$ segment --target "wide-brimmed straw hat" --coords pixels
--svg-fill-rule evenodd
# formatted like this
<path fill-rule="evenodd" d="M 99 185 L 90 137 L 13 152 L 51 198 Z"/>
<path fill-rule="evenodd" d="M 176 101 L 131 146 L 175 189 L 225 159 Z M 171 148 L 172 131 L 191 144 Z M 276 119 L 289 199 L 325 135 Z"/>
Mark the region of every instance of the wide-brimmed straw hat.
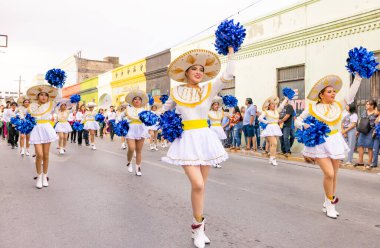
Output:
<path fill-rule="evenodd" d="M 221 64 L 218 55 L 208 50 L 202 49 L 195 49 L 187 52 L 183 54 L 178 57 L 169 65 L 168 70 L 168 74 L 170 78 L 178 82 L 186 82 L 186 78 L 185 73 L 188 68 L 195 65 L 199 65 L 203 66 L 204 70 L 204 76 L 201 82 L 209 81 L 216 77 L 219 73 L 221 69 Z"/>
<path fill-rule="evenodd" d="M 86 107 L 89 107 L 87 108 L 91 107 L 95 107 L 98 105 L 94 102 L 88 102 L 86 105 Z"/>
<path fill-rule="evenodd" d="M 71 100 L 67 98 L 62 98 L 58 103 L 60 104 L 58 105 L 59 107 L 64 104 L 66 105 L 67 109 L 68 109 L 75 105 L 77 103 L 71 103 Z"/>
<path fill-rule="evenodd" d="M 118 111 L 119 111 L 123 108 L 126 108 L 127 107 L 127 103 L 126 105 L 125 103 L 120 105 L 115 109 Z"/>
<path fill-rule="evenodd" d="M 142 106 L 146 105 L 149 101 L 148 95 L 143 91 L 141 90 L 134 90 L 130 92 L 129 92 L 125 98 L 125 102 L 126 102 L 133 106 L 132 102 L 135 97 L 140 97 L 142 101 Z"/>
<path fill-rule="evenodd" d="M 307 99 L 314 101 L 318 101 L 319 97 L 318 97 L 320 92 L 325 88 L 329 86 L 333 87 L 337 94 L 338 93 L 342 87 L 342 80 L 339 76 L 335 75 L 327 75 L 319 80 L 312 88 L 307 97 Z"/>
<path fill-rule="evenodd" d="M 223 101 L 223 98 L 219 96 L 215 96 L 212 100 L 212 104 L 217 103 L 219 103 L 219 105 L 222 105 Z"/>
<path fill-rule="evenodd" d="M 29 99 L 31 99 L 31 101 L 36 101 L 38 100 L 37 97 L 39 93 L 47 93 L 49 97 L 49 100 L 53 100 L 57 97 L 58 93 L 58 89 L 48 85 L 37 85 L 39 86 L 34 86 L 28 89 L 26 94 Z"/>
<path fill-rule="evenodd" d="M 19 106 L 23 105 L 23 104 L 25 100 L 29 100 L 30 102 L 30 99 L 26 96 L 20 96 L 17 101 L 17 103 Z"/>
<path fill-rule="evenodd" d="M 263 112 L 264 111 L 268 110 L 269 105 L 272 103 L 273 103 L 277 106 L 279 103 L 279 98 L 276 96 L 272 96 L 268 98 L 267 98 L 264 103 L 262 107 Z"/>

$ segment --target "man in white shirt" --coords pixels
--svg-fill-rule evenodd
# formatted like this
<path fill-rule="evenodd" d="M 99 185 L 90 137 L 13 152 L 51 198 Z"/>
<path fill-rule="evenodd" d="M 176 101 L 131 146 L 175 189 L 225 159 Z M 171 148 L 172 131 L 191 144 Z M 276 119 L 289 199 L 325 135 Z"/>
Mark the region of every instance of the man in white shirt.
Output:
<path fill-rule="evenodd" d="M 111 141 L 113 140 L 114 134 L 114 128 L 112 124 L 110 122 L 111 120 L 113 124 L 114 123 L 117 117 L 116 111 L 114 110 L 114 106 L 110 106 L 110 109 L 108 113 L 107 112 L 107 116 L 106 118 L 110 129 L 110 133 Z"/>
<path fill-rule="evenodd" d="M 11 118 L 16 117 L 17 111 L 17 104 L 16 102 L 12 102 L 9 109 L 6 109 L 4 112 L 3 120 L 7 123 L 8 127 L 8 143 L 11 145 L 12 149 L 13 149 L 19 145 L 17 145 L 18 139 L 18 132 L 15 127 L 11 124 L 10 123 Z"/>

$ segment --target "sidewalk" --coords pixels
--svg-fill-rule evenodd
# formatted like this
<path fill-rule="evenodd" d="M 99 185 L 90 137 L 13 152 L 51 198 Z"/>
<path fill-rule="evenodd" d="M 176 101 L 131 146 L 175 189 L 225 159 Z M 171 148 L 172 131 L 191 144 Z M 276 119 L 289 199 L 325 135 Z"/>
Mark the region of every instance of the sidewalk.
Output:
<path fill-rule="evenodd" d="M 346 165 L 342 162 L 340 168 L 353 170 L 365 172 L 367 173 L 380 174 L 380 169 L 379 167 L 371 169 L 367 169 L 363 166 L 354 167 L 353 165 Z M 263 151 L 256 151 L 256 152 L 252 150 L 248 151 L 244 149 L 243 149 L 236 151 L 231 151 L 228 149 L 226 149 L 227 152 L 232 153 L 238 154 L 244 156 L 262 157 L 263 158 L 267 157 L 267 155 L 263 153 L 261 152 Z M 286 157 L 280 154 L 277 154 L 277 158 L 280 162 L 282 160 L 286 161 L 303 162 L 307 163 L 301 153 L 292 153 L 292 155 L 288 157 Z M 357 159 L 357 153 L 355 153 L 354 158 Z M 365 157 L 365 161 L 367 159 L 366 155 Z M 310 163 L 308 164 L 312 164 L 314 163 Z"/>

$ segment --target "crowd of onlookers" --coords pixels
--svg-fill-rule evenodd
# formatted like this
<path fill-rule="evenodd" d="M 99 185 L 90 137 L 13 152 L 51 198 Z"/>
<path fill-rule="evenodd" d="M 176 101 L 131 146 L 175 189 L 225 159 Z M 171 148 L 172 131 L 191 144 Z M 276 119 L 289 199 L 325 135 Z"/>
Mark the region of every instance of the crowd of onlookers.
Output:
<path fill-rule="evenodd" d="M 377 167 L 380 144 L 380 140 L 375 133 L 375 126 L 380 123 L 380 108 L 375 100 L 369 100 L 366 104 L 365 109 L 359 118 L 355 103 L 348 105 L 342 117 L 342 133 L 350 149 L 345 162 L 347 165 L 360 166 L 365 166 L 369 168 Z M 245 100 L 245 106 L 231 108 L 223 110 L 225 114 L 222 121 L 222 125 L 227 137 L 223 145 L 233 151 L 244 149 L 256 151 L 260 150 L 264 153 L 268 153 L 268 148 L 264 139 L 260 139 L 260 133 L 262 130 L 258 118 L 261 113 L 250 97 Z M 295 132 L 294 121 L 296 117 L 296 112 L 292 105 L 288 103 L 280 114 L 279 124 L 283 134 L 280 138 L 280 145 L 279 149 L 281 154 L 287 157 L 291 155 L 291 149 L 295 140 Z M 358 161 L 354 164 L 353 155 L 356 150 L 359 155 Z M 364 154 L 366 150 L 368 153 L 368 162 L 364 164 Z"/>

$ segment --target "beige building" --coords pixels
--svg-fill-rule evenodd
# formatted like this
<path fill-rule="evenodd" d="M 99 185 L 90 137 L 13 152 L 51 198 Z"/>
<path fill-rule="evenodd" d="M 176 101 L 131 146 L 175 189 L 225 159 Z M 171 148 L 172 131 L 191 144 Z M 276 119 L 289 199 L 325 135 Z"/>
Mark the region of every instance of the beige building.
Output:
<path fill-rule="evenodd" d="M 358 0 L 303 0 L 292 6 L 256 19 L 244 24 L 247 30 L 247 36 L 241 49 L 237 54 L 237 58 L 235 78 L 236 85 L 230 85 L 230 92 L 234 93 L 239 100 L 239 105 L 243 105 L 245 97 L 252 97 L 254 102 L 260 109 L 265 99 L 272 95 L 280 95 L 282 88 L 286 86 L 294 88 L 298 94 L 292 103 L 296 108 L 298 113 L 305 107 L 305 96 L 317 80 L 328 74 L 335 74 L 340 76 L 344 82 L 343 89 L 337 98 L 342 98 L 349 88 L 351 76 L 346 70 L 345 65 L 348 51 L 354 47 L 363 46 L 380 55 L 380 0 L 368 0 L 364 1 Z M 380 99 L 380 75 L 378 71 L 371 79 L 364 81 L 357 96 L 358 106 L 363 106 L 364 99 L 371 98 Z M 216 37 L 208 36 L 191 43 L 178 46 L 171 50 L 173 58 L 190 49 L 199 48 L 214 50 L 213 43 Z"/>

